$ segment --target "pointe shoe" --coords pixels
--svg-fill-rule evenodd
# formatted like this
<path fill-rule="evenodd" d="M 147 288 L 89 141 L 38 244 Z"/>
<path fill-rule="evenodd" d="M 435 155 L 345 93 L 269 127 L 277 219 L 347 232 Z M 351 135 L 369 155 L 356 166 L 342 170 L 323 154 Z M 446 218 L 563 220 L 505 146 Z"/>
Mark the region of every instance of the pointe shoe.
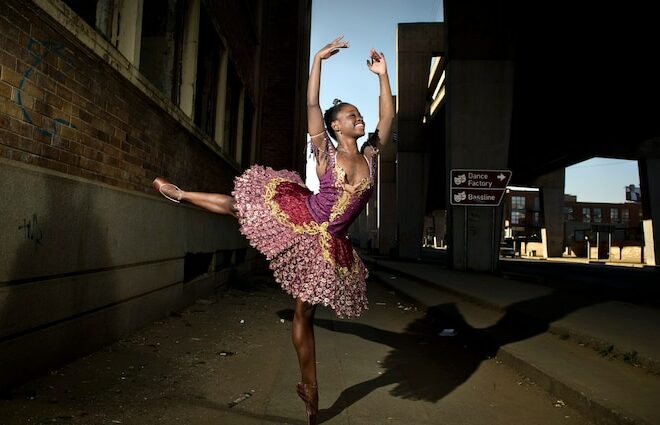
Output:
<path fill-rule="evenodd" d="M 311 384 L 307 383 L 297 383 L 297 393 L 304 402 L 306 407 L 306 411 L 308 416 L 308 425 L 317 425 L 318 417 L 318 389 L 316 383 Z"/>
<path fill-rule="evenodd" d="M 183 191 L 175 185 L 171 183 L 163 177 L 158 177 L 153 180 L 152 184 L 155 190 L 162 194 L 166 198 L 175 203 L 180 203 Z"/>

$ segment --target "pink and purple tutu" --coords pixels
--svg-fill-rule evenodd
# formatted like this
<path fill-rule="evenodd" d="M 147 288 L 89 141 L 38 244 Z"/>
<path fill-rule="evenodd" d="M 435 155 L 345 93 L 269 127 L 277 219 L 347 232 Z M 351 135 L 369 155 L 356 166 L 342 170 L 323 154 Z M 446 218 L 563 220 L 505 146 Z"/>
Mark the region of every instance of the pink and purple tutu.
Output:
<path fill-rule="evenodd" d="M 252 246 L 265 255 L 276 280 L 287 293 L 308 303 L 328 306 L 334 310 L 339 317 L 355 317 L 368 308 L 365 279 L 369 273 L 346 237 L 347 226 L 357 216 L 370 192 L 366 189 L 356 195 L 356 202 L 348 195 L 341 197 L 341 187 L 335 184 L 342 171 L 333 165 L 331 171 L 321 178 L 321 186 L 327 179 L 325 193 L 331 192 L 327 218 L 314 206 L 328 197 L 314 195 L 304 184 L 299 175 L 294 172 L 255 165 L 236 178 L 233 194 L 238 214 L 240 230 L 247 238 Z M 341 229 L 336 228 L 338 223 L 342 223 Z"/>

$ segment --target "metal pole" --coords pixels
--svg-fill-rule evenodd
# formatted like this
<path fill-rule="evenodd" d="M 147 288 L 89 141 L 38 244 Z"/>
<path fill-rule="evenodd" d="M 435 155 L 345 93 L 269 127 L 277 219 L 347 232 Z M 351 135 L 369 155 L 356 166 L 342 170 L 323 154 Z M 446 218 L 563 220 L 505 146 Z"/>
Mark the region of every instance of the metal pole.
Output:
<path fill-rule="evenodd" d="M 492 217 L 491 240 L 491 272 L 492 274 L 495 270 L 495 263 L 499 254 L 495 252 L 494 242 L 495 236 L 495 207 L 491 207 L 492 213 Z M 499 238 L 498 236 L 498 240 L 499 242 Z"/>
<path fill-rule="evenodd" d="M 464 271 L 467 271 L 468 255 L 468 248 L 467 244 L 468 236 L 468 231 L 467 229 L 468 225 L 467 221 L 468 219 L 467 206 L 465 206 L 464 209 Z"/>

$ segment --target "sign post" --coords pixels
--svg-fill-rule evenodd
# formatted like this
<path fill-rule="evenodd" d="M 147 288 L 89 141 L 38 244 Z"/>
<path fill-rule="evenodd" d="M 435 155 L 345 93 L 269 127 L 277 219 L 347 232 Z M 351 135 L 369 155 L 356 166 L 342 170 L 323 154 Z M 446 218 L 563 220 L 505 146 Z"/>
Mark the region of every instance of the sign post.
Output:
<path fill-rule="evenodd" d="M 468 215 L 467 210 L 469 206 L 486 206 L 495 207 L 500 205 L 512 174 L 511 170 L 469 169 L 452 169 L 450 177 L 450 204 L 457 206 L 464 206 L 465 210 L 464 227 L 465 225 L 464 246 L 464 262 L 465 268 L 467 271 L 468 234 L 467 230 L 468 226 Z M 492 209 L 491 240 L 491 250 L 493 256 L 495 253 L 494 245 L 495 235 L 495 208 Z M 495 265 L 494 257 L 491 266 L 491 272 L 494 271 Z"/>
<path fill-rule="evenodd" d="M 499 206 L 502 200 L 507 185 L 511 178 L 512 172 L 508 170 L 455 169 L 451 169 L 450 200 L 451 205 L 478 206 Z"/>

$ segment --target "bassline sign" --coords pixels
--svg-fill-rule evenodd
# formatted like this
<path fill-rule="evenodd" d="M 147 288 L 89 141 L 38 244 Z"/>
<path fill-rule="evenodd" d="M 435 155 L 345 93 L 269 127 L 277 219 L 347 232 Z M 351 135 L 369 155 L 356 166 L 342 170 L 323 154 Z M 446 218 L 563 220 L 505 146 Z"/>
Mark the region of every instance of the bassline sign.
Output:
<path fill-rule="evenodd" d="M 451 169 L 450 196 L 450 201 L 451 205 L 475 206 L 496 206 L 500 205 L 507 186 L 511 178 L 512 172 L 508 170 L 461 169 Z"/>

